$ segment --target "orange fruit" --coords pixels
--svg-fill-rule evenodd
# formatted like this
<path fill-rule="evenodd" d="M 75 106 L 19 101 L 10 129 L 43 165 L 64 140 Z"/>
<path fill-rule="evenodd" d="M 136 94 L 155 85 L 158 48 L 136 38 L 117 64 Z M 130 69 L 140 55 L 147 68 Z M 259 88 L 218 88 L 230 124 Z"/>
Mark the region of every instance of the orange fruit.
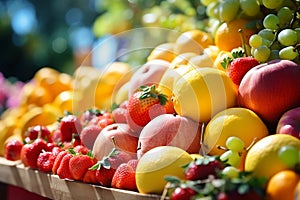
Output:
<path fill-rule="evenodd" d="M 186 65 L 188 64 L 190 59 L 193 57 L 197 56 L 199 54 L 197 54 L 193 52 L 185 52 L 187 53 L 183 53 L 175 57 L 172 61 L 170 65 L 170 68 L 174 69 L 180 66 L 181 65 Z"/>
<path fill-rule="evenodd" d="M 165 61 L 171 62 L 176 56 L 175 51 L 174 53 L 174 48 L 175 44 L 173 43 L 164 43 L 155 47 L 151 52 L 147 59 L 147 61 L 158 59 L 167 60 Z"/>
<path fill-rule="evenodd" d="M 67 111 L 74 113 L 73 112 L 73 91 L 67 90 L 69 91 L 64 91 L 57 95 L 53 102 L 53 106 L 55 106 L 61 110 L 62 112 Z"/>
<path fill-rule="evenodd" d="M 294 200 L 294 192 L 298 183 L 300 179 L 300 175 L 295 172 L 296 171 L 288 170 L 282 170 L 274 175 L 270 178 L 267 184 L 266 191 L 266 195 L 268 200 Z"/>
<path fill-rule="evenodd" d="M 294 200 L 300 200 L 300 180 L 299 180 L 294 192 Z"/>
<path fill-rule="evenodd" d="M 213 44 L 213 40 L 211 35 L 209 33 L 199 30 L 194 29 L 194 30 L 187 31 L 181 34 L 177 39 L 175 43 L 175 52 L 178 54 L 180 54 L 188 52 L 193 52 L 197 54 L 201 54 L 203 52 L 204 48 L 208 47 L 208 46 Z"/>
<path fill-rule="evenodd" d="M 33 82 L 29 82 L 23 86 L 21 93 L 21 105 L 25 105 L 23 106 L 29 105 L 42 106 L 45 104 L 50 103 L 53 99 L 51 94 L 45 88 L 38 85 Z"/>
<path fill-rule="evenodd" d="M 242 46 L 242 42 L 241 35 L 239 32 L 240 28 L 243 32 L 245 42 L 248 44 L 249 39 L 252 34 L 256 33 L 256 30 L 248 28 L 246 28 L 248 21 L 244 19 L 237 19 L 226 23 L 228 22 L 225 22 L 218 27 L 215 34 L 215 45 L 221 50 L 230 51 L 235 48 Z"/>

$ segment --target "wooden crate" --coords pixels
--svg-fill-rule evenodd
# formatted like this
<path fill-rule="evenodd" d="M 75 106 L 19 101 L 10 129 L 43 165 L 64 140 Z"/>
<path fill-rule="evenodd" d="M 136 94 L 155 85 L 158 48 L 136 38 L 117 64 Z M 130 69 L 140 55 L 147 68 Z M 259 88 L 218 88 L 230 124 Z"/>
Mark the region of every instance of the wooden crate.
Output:
<path fill-rule="evenodd" d="M 51 199 L 76 200 L 88 199 L 91 200 L 97 199 L 104 200 L 157 200 L 161 198 L 159 195 L 149 195 L 141 194 L 137 192 L 117 189 L 104 187 L 97 185 L 88 184 L 81 182 L 61 179 L 56 175 L 51 174 L 47 173 L 43 173 L 29 168 L 25 168 L 20 162 L 16 161 L 15 162 L 9 161 L 2 157 L 0 157 L 0 182 L 6 183 L 12 185 L 18 186 L 25 189 L 29 191 Z"/>

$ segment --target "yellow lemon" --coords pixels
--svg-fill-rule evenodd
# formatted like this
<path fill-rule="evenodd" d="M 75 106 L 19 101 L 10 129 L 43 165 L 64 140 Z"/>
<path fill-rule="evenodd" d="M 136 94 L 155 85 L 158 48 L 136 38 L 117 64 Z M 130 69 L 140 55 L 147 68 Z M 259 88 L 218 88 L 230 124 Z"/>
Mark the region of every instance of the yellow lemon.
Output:
<path fill-rule="evenodd" d="M 194 159 L 187 152 L 177 147 L 171 146 L 160 146 L 152 149 L 145 153 L 139 160 L 136 170 L 136 182 L 139 193 L 150 194 L 162 194 L 162 193 L 167 182 L 165 181 L 164 176 L 176 176 L 180 178 L 184 179 L 184 170 L 183 166 L 184 166 L 191 162 Z"/>
<path fill-rule="evenodd" d="M 73 91 L 67 90 L 69 91 L 64 91 L 57 95 L 52 104 L 54 106 L 55 106 L 61 110 L 62 112 L 67 111 L 74 113 L 73 112 Z"/>
<path fill-rule="evenodd" d="M 217 57 L 220 51 L 218 47 L 214 45 L 210 45 L 204 49 L 204 54 L 210 55 L 208 56 L 214 61 Z"/>
<path fill-rule="evenodd" d="M 175 44 L 173 43 L 164 43 L 157 46 L 152 50 L 150 54 L 147 58 L 147 61 L 158 59 L 167 60 L 165 61 L 171 62 L 176 56 L 175 51 L 174 53 L 174 48 Z"/>
<path fill-rule="evenodd" d="M 225 152 L 217 148 L 217 144 L 221 146 L 226 147 L 226 141 L 228 137 L 233 136 L 238 137 L 245 142 L 245 147 L 248 147 L 256 138 L 256 141 L 263 138 L 268 135 L 268 129 L 264 123 L 257 114 L 250 110 L 245 108 L 237 107 L 226 109 L 220 112 L 213 117 L 206 126 L 203 138 L 202 150 L 206 153 L 213 155 L 220 155 Z"/>
<path fill-rule="evenodd" d="M 214 115 L 223 110 L 230 107 L 236 106 L 237 92 L 232 82 L 225 72 L 218 70 L 219 69 L 204 67 L 206 68 L 197 68 L 192 70 L 185 74 L 174 84 L 173 89 L 173 101 L 175 110 L 179 115 L 188 117 L 196 121 L 203 122 L 208 122 Z"/>
<path fill-rule="evenodd" d="M 27 82 L 22 89 L 21 94 L 21 100 L 20 104 L 23 106 L 32 105 L 41 106 L 45 104 L 49 103 L 53 100 L 52 96 L 44 87 L 40 86 L 33 82 Z"/>
<path fill-rule="evenodd" d="M 248 151 L 245 162 L 245 171 L 252 171 L 256 176 L 269 178 L 274 175 L 278 172 L 282 170 L 288 169 L 288 167 L 280 160 L 278 156 L 278 152 L 282 146 L 289 145 L 293 146 L 300 149 L 300 140 L 290 135 L 284 134 L 276 134 L 267 136 L 260 140 L 252 146 L 252 148 Z"/>
<path fill-rule="evenodd" d="M 185 52 L 187 53 L 183 53 L 175 57 L 172 61 L 170 65 L 171 66 L 169 67 L 174 69 L 181 65 L 186 65 L 188 64 L 190 59 L 193 57 L 197 56 L 198 54 L 191 52 Z"/>

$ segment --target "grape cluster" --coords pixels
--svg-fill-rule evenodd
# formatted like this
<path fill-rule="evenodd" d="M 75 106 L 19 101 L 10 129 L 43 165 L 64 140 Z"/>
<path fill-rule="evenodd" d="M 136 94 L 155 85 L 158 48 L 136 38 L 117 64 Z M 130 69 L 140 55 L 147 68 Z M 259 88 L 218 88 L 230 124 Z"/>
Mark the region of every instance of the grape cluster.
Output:
<path fill-rule="evenodd" d="M 299 18 L 300 10 L 300 1 L 290 1 L 290 6 L 282 6 L 282 0 L 279 1 L 263 1 L 263 5 L 267 8 L 274 9 L 272 10 L 267 10 L 268 12 L 262 20 L 262 29 L 258 33 L 251 36 L 249 40 L 249 44 L 251 47 L 251 55 L 255 57 L 259 62 L 266 62 L 275 59 L 279 59 L 292 60 L 299 63 L 300 37 L 300 16 Z"/>
<path fill-rule="evenodd" d="M 244 150 L 245 146 L 244 142 L 239 138 L 235 136 L 230 136 L 232 137 L 228 137 L 226 141 L 226 145 L 227 151 L 226 151 L 220 156 L 220 160 L 234 167 L 238 167 L 239 166 L 241 161 L 241 157 L 240 152 L 242 152 Z"/>
<path fill-rule="evenodd" d="M 278 156 L 281 161 L 290 168 L 292 169 L 296 169 L 297 170 L 300 166 L 300 150 L 295 147 L 290 145 L 285 145 L 287 146 L 282 146 L 278 152 Z"/>

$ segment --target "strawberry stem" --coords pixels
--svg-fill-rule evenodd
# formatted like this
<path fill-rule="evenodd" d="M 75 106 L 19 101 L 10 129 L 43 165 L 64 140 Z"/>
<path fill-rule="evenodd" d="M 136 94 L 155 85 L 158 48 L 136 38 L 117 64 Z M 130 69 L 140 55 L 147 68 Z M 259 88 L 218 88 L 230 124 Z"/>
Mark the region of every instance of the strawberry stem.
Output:
<path fill-rule="evenodd" d="M 168 98 L 165 94 L 161 93 L 156 89 L 155 85 L 150 85 L 152 86 L 140 86 L 139 90 L 143 92 L 142 93 L 139 98 L 140 100 L 152 97 L 152 98 L 157 99 L 158 99 L 160 104 L 164 106 L 168 100 Z"/>

